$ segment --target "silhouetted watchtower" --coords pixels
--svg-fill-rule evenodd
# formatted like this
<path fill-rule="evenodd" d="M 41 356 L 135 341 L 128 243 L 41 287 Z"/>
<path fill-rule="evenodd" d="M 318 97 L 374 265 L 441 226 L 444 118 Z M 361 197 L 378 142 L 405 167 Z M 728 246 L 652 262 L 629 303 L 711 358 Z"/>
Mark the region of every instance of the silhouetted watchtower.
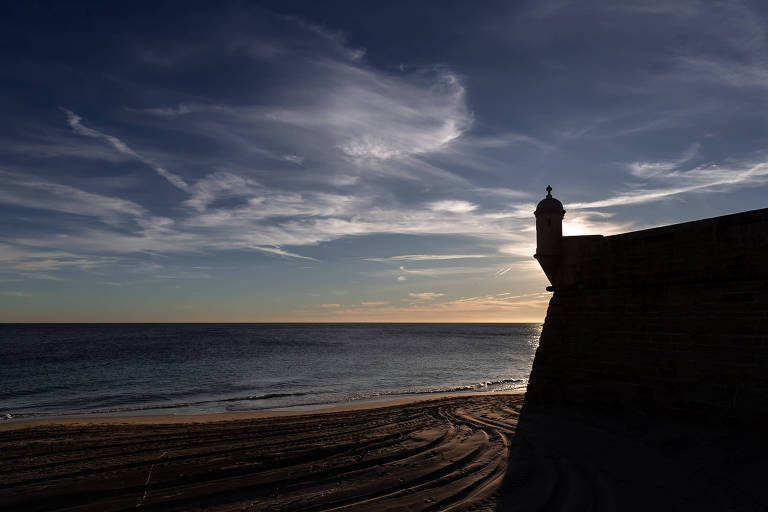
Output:
<path fill-rule="evenodd" d="M 547 185 L 547 196 L 539 202 L 534 213 L 536 220 L 537 246 L 535 256 L 551 283 L 555 283 L 560 264 L 562 253 L 562 223 L 565 212 L 562 203 L 551 195 L 552 187 Z"/>

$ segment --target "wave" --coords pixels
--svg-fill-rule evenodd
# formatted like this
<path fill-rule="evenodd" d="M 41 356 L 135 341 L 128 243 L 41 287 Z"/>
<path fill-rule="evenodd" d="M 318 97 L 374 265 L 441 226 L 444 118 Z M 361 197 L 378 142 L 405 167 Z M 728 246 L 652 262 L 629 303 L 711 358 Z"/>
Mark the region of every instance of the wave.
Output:
<path fill-rule="evenodd" d="M 473 384 L 434 388 L 422 388 L 388 391 L 359 392 L 344 394 L 339 398 L 305 402 L 279 407 L 283 410 L 298 408 L 308 408 L 333 405 L 348 402 L 383 400 L 400 396 L 437 394 L 485 391 L 489 392 L 506 391 L 523 391 L 527 384 L 527 379 L 502 379 L 500 380 L 484 381 Z M 227 411 L 235 412 L 271 409 L 268 407 L 227 407 Z"/>
<path fill-rule="evenodd" d="M 511 391 L 523 390 L 527 379 L 501 379 L 484 381 L 471 384 L 439 387 L 411 388 L 406 389 L 348 393 L 340 391 L 328 393 L 316 391 L 300 392 L 272 393 L 180 402 L 162 404 L 150 403 L 142 405 L 114 407 L 106 407 L 67 412 L 20 412 L 12 414 L 14 419 L 20 419 L 38 417 L 46 417 L 107 415 L 192 408 L 213 404 L 221 404 L 226 411 L 249 411 L 274 409 L 276 404 L 268 404 L 270 400 L 295 398 L 326 394 L 327 398 L 320 398 L 316 400 L 303 400 L 280 404 L 276 408 L 287 409 L 298 407 L 315 407 L 342 403 L 391 398 L 399 396 L 439 394 L 444 393 Z M 237 405 L 236 402 L 250 402 Z M 267 401 L 260 404 L 252 402 Z"/>
<path fill-rule="evenodd" d="M 525 387 L 526 379 L 502 379 L 500 380 L 483 381 L 475 384 L 460 385 L 448 387 L 430 388 L 415 388 L 396 391 L 389 391 L 362 393 L 356 393 L 352 395 L 352 400 L 361 400 L 383 396 L 391 396 L 421 394 L 433 394 L 457 392 L 486 391 L 514 390 Z M 506 390 L 506 385 L 513 385 Z"/>

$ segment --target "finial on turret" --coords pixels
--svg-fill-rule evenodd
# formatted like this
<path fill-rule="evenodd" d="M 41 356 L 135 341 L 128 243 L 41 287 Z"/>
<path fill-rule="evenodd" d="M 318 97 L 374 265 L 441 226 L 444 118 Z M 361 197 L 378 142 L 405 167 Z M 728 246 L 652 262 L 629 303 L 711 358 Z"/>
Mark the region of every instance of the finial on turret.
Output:
<path fill-rule="evenodd" d="M 546 188 L 547 194 L 546 198 L 551 198 L 552 196 L 551 194 L 552 188 L 549 184 Z"/>

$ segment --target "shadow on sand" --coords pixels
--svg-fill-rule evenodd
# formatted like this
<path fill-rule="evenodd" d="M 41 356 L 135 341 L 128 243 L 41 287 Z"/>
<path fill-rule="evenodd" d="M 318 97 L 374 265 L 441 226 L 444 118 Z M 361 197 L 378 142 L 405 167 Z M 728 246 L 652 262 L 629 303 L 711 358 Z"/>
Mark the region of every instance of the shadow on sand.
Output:
<path fill-rule="evenodd" d="M 615 417 L 595 415 L 572 410 L 524 406 L 519 420 L 515 444 L 497 503 L 497 511 L 731 511 L 749 511 L 768 510 L 768 487 L 764 483 L 768 472 L 768 442 L 755 431 L 655 420 L 643 415 Z"/>

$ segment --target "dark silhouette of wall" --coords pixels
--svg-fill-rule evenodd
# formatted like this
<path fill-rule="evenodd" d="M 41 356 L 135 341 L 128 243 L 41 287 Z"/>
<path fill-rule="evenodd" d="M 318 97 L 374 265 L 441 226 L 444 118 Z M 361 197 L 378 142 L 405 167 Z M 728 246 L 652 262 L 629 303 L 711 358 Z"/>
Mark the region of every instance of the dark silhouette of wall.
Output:
<path fill-rule="evenodd" d="M 612 236 L 561 237 L 561 253 L 538 258 L 554 286 L 527 390 L 526 406 L 573 406 L 614 412 L 640 413 L 764 424 L 768 418 L 768 215 L 766 209 Z M 544 213 L 543 200 L 537 212 L 537 224 Z"/>

